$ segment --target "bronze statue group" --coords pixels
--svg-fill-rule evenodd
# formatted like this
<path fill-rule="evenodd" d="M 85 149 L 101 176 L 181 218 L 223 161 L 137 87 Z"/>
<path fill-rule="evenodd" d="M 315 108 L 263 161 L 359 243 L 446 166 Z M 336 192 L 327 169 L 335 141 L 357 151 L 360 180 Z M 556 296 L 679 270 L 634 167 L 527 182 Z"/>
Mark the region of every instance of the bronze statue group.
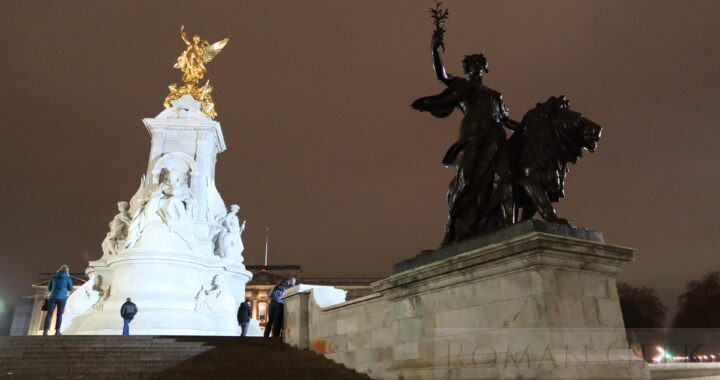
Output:
<path fill-rule="evenodd" d="M 435 25 L 431 40 L 434 75 L 447 88 L 439 94 L 421 98 L 412 103 L 412 109 L 427 111 L 439 118 L 448 117 L 456 107 L 464 114 L 460 127 L 459 139 L 448 150 L 442 162 L 446 166 L 458 170 L 450 184 L 447 196 L 449 215 L 442 247 L 532 218 L 536 213 L 549 222 L 569 224 L 567 220 L 558 217 L 552 205 L 564 195 L 564 180 L 570 163 L 575 163 L 584 150 L 593 152 L 600 137 L 601 127 L 577 112 L 571 110 L 569 100 L 564 96 L 553 96 L 526 113 L 521 122 L 512 120 L 500 93 L 485 86 L 482 81 L 484 74 L 489 72 L 486 58 L 482 53 L 465 56 L 462 65 L 467 78 L 459 77 L 448 74 L 441 60 L 440 48 L 444 49 L 445 24 L 450 13 L 438 3 L 430 11 Z M 507 139 L 505 129 L 513 134 Z"/>

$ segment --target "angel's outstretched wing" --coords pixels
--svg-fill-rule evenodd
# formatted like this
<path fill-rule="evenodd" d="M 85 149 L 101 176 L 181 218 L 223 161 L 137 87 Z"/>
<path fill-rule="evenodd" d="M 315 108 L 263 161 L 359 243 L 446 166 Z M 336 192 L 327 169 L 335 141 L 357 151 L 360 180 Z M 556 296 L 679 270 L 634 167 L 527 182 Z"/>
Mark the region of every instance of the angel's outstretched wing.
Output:
<path fill-rule="evenodd" d="M 215 44 L 210 45 L 205 48 L 205 52 L 202 57 L 203 63 L 207 64 L 222 50 L 229 40 L 229 37 L 219 41 L 214 43 Z"/>
<path fill-rule="evenodd" d="M 185 30 L 185 29 L 184 25 L 181 25 L 180 32 L 181 37 L 183 40 L 187 45 L 191 45 L 192 44 L 191 39 Z"/>

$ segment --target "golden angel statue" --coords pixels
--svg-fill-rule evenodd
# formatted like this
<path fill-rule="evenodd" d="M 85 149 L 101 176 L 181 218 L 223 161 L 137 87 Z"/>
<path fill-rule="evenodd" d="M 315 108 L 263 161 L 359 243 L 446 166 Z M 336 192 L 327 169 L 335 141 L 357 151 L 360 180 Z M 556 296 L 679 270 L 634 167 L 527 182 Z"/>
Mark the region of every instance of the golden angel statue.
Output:
<path fill-rule="evenodd" d="M 191 39 L 185 30 L 184 25 L 181 25 L 181 37 L 188 46 L 184 52 L 179 56 L 174 68 L 180 69 L 184 73 L 182 79 L 187 83 L 192 83 L 197 84 L 204 75 L 206 71 L 205 64 L 209 63 L 215 56 L 220 53 L 229 40 L 228 38 L 216 42 L 212 44 L 196 35 Z"/>
<path fill-rule="evenodd" d="M 211 118 L 215 118 L 217 114 L 214 109 L 213 101 L 211 96 L 212 88 L 208 80 L 204 86 L 200 86 L 199 83 L 207 70 L 205 65 L 211 61 L 225 46 L 230 39 L 226 38 L 211 44 L 206 40 L 196 35 L 190 38 L 183 25 L 181 25 L 180 34 L 187 47 L 178 58 L 174 66 L 183 72 L 182 80 L 186 83 L 183 86 L 179 87 L 174 83 L 169 86 L 170 92 L 166 98 L 164 104 L 166 108 L 171 107 L 171 100 L 177 99 L 186 94 L 193 96 L 197 100 L 202 102 L 202 111 Z"/>

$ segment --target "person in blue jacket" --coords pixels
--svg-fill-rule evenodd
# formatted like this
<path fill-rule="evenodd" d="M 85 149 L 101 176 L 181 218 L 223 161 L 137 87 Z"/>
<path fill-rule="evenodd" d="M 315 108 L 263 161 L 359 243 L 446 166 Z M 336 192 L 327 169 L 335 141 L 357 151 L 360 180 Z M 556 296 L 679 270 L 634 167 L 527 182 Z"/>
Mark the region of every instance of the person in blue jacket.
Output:
<path fill-rule="evenodd" d="M 284 316 L 284 301 L 281 299 L 287 286 L 287 281 L 282 281 L 267 295 L 270 299 L 268 318 L 267 322 L 265 326 L 264 337 L 269 338 L 272 331 L 272 337 L 276 338 L 280 338 Z"/>
<path fill-rule="evenodd" d="M 43 335 L 47 336 L 53 313 L 57 307 L 57 316 L 55 326 L 55 335 L 61 335 L 60 330 L 62 321 L 62 317 L 68 296 L 68 292 L 73 290 L 73 286 L 71 278 L 69 276 L 69 269 L 67 265 L 62 265 L 58 270 L 58 271 L 50 280 L 48 284 L 48 289 L 50 293 L 48 301 L 48 308 L 46 317 L 44 323 Z"/>

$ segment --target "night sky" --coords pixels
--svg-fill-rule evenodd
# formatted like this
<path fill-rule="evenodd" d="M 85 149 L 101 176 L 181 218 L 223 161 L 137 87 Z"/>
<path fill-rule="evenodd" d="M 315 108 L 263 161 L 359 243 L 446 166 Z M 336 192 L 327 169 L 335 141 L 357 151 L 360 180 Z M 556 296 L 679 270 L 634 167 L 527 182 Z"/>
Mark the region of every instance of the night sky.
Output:
<path fill-rule="evenodd" d="M 441 167 L 442 156 L 457 136 L 461 113 L 442 120 L 409 108 L 415 98 L 441 92 L 430 66 L 431 1 L 115 1 L 5 1 L 0 1 L 0 162 L 2 211 L 0 217 L 0 300 L 9 306 L 19 295 L 29 295 L 38 273 L 52 271 L 65 262 L 78 273 L 102 253 L 100 246 L 119 201 L 131 198 L 147 165 L 150 138 L 141 120 L 161 113 L 169 82 L 180 82 L 180 72 L 171 66 L 185 46 L 179 36 L 179 24 L 209 40 L 231 39 L 225 49 L 207 68 L 228 149 L 218 157 L 216 183 L 227 204 L 238 203 L 248 227 L 244 234 L 246 263 L 262 264 L 266 226 L 270 227 L 270 264 L 299 264 L 309 276 L 386 276 L 392 264 L 440 244 L 446 217 L 445 191 L 454 171 Z M 603 231 L 607 243 L 638 248 L 637 260 L 626 267 L 619 280 L 655 287 L 672 311 L 686 282 L 720 266 L 720 154 L 716 144 L 720 137 L 720 1 L 471 1 L 447 0 L 450 11 L 445 59 L 449 72 L 459 74 L 464 54 L 484 52 L 491 67 L 484 84 L 503 93 L 514 119 L 519 120 L 529 108 L 553 95 L 568 95 L 574 108 L 605 127 L 598 149 L 571 168 L 559 214 L 575 224 Z"/>

